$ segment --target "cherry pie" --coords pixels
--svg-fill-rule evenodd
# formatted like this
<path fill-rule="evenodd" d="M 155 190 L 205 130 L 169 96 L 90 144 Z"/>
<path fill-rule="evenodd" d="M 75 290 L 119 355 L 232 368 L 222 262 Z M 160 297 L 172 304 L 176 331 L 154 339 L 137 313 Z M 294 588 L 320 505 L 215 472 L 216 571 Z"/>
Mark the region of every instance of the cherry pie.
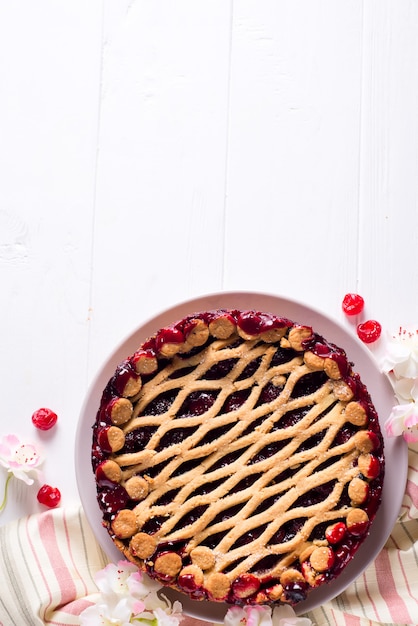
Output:
<path fill-rule="evenodd" d="M 288 319 L 256 311 L 218 310 L 197 313 L 157 332 L 119 366 L 105 388 L 93 430 L 92 463 L 96 478 L 98 501 L 108 533 L 123 555 L 152 577 L 194 599 L 243 604 L 287 603 L 295 605 L 305 599 L 310 590 L 338 577 L 367 535 L 380 503 L 384 472 L 383 441 L 376 412 L 367 390 L 343 350 L 316 333 L 309 326 L 296 324 Z"/>

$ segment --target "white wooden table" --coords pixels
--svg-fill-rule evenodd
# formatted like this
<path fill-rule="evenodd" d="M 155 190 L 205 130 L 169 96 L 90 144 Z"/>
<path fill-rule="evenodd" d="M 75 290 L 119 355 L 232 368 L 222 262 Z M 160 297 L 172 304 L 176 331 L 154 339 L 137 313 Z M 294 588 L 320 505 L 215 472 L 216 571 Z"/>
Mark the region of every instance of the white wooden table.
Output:
<path fill-rule="evenodd" d="M 366 301 L 365 317 L 378 318 L 386 331 L 418 320 L 418 3 L 405 0 L 350 1 L 218 0 L 156 0 L 18 0 L 0 5 L 0 226 L 1 336 L 0 344 L 1 436 L 13 432 L 42 446 L 45 452 L 44 480 L 61 488 L 63 505 L 79 501 L 74 470 L 74 441 L 79 413 L 88 387 L 100 364 L 123 338 L 150 316 L 186 299 L 218 291 L 249 290 L 282 295 L 319 309 L 354 330 L 341 311 L 341 299 L 348 290 L 361 293 Z M 0 525 L 20 515 L 40 510 L 30 487 L 11 485 L 7 509 L 0 515 Z M 34 430 L 30 415 L 43 405 L 59 413 L 58 427 L 46 433 Z"/>

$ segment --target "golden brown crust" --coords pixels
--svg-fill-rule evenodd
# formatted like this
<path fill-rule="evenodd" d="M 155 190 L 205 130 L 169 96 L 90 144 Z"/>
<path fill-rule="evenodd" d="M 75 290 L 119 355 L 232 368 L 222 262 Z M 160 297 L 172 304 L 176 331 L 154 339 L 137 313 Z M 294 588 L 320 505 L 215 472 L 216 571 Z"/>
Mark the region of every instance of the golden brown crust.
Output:
<path fill-rule="evenodd" d="M 327 571 L 332 563 L 333 559 L 333 552 L 331 548 L 326 546 L 322 547 L 319 547 L 314 550 L 310 556 L 310 563 L 316 572 L 323 572 Z"/>
<path fill-rule="evenodd" d="M 306 351 L 304 354 L 304 361 L 311 371 L 319 371 L 324 370 L 325 364 L 325 360 L 311 351 Z"/>
<path fill-rule="evenodd" d="M 366 425 L 367 421 L 367 415 L 366 411 L 362 405 L 358 402 L 349 402 L 346 407 L 345 412 L 347 421 L 356 426 L 360 426 L 361 427 Z"/>
<path fill-rule="evenodd" d="M 347 527 L 349 530 L 353 527 L 360 525 L 365 524 L 369 522 L 369 518 L 366 512 L 362 509 L 358 508 L 354 508 L 349 511 L 346 519 Z"/>
<path fill-rule="evenodd" d="M 118 512 L 111 525 L 112 530 L 115 535 L 120 539 L 126 539 L 132 537 L 135 533 L 138 527 L 135 513 L 131 510 L 127 509 L 123 509 Z"/>
<path fill-rule="evenodd" d="M 155 559 L 154 566 L 155 572 L 165 577 L 174 578 L 180 571 L 182 567 L 182 560 L 179 554 L 172 552 L 165 552 L 160 555 Z"/>
<path fill-rule="evenodd" d="M 220 316 L 209 323 L 209 328 L 210 334 L 214 337 L 218 339 L 227 339 L 235 333 L 236 327 L 235 323 L 231 320 L 229 316 Z"/>
<path fill-rule="evenodd" d="M 111 448 L 112 452 L 117 452 L 123 448 L 125 441 L 125 436 L 122 430 L 115 426 L 111 426 L 107 432 L 107 436 L 109 444 Z M 130 415 L 132 412 L 130 410 Z"/>
<path fill-rule="evenodd" d="M 304 342 L 312 336 L 312 328 L 305 326 L 295 326 L 288 332 L 288 341 L 291 348 L 295 350 L 300 352 L 304 351 Z"/>
<path fill-rule="evenodd" d="M 204 546 L 198 546 L 190 551 L 190 555 L 192 562 L 197 565 L 200 569 L 204 570 L 208 570 L 212 568 L 215 564 L 215 558 L 214 554 L 212 550 Z"/>
<path fill-rule="evenodd" d="M 206 580 L 206 587 L 209 594 L 212 599 L 218 600 L 222 600 L 227 596 L 230 589 L 230 583 L 229 579 L 225 574 L 221 573 L 212 573 Z"/>
<path fill-rule="evenodd" d="M 185 567 L 181 570 L 179 576 L 182 577 L 189 577 L 193 579 L 193 583 L 198 587 L 202 585 L 204 581 L 204 576 L 202 570 L 196 565 L 192 564 Z"/>
<path fill-rule="evenodd" d="M 111 419 L 113 424 L 118 426 L 124 424 L 131 418 L 133 410 L 133 406 L 130 400 L 126 398 L 122 397 L 116 399 L 113 403 L 111 407 Z"/>
<path fill-rule="evenodd" d="M 126 480 L 125 484 L 125 488 L 129 496 L 133 500 L 142 500 L 148 495 L 149 491 L 149 483 L 145 479 L 140 476 L 134 475 Z"/>
<path fill-rule="evenodd" d="M 157 546 L 157 540 L 153 537 L 146 533 L 141 532 L 134 534 L 129 543 L 129 548 L 133 555 L 141 559 L 147 559 L 153 555 Z"/>
<path fill-rule="evenodd" d="M 111 460 L 106 460 L 101 466 L 102 471 L 108 480 L 115 483 L 119 483 L 122 478 L 122 472 L 120 466 L 116 462 Z"/>
<path fill-rule="evenodd" d="M 350 482 L 348 486 L 348 494 L 351 500 L 353 505 L 359 505 L 365 502 L 368 495 L 368 485 L 365 481 L 358 477 L 354 477 Z"/>
<path fill-rule="evenodd" d="M 330 358 L 326 358 L 324 361 L 324 369 L 329 378 L 333 380 L 337 380 L 341 379 L 341 374 L 338 363 L 334 360 Z"/>

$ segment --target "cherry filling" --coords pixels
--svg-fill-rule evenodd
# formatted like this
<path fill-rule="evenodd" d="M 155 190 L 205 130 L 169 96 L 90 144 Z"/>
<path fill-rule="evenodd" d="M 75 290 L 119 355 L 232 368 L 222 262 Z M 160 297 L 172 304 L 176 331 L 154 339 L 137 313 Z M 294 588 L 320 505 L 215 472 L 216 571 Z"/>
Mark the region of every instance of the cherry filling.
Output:
<path fill-rule="evenodd" d="M 163 516 L 153 516 L 153 517 L 146 521 L 142 528 L 142 532 L 152 535 L 156 533 L 161 527 L 164 522 L 165 522 L 167 518 Z"/>
<path fill-rule="evenodd" d="M 201 505 L 196 507 L 189 512 L 181 518 L 173 528 L 173 532 L 174 532 L 194 523 L 202 516 L 207 509 L 209 505 Z"/>
<path fill-rule="evenodd" d="M 216 515 L 213 521 L 214 526 L 219 523 L 227 520 L 233 517 L 238 514 L 243 507 L 245 503 L 240 503 L 222 511 Z"/>
<path fill-rule="evenodd" d="M 346 423 L 344 425 L 338 432 L 332 443 L 332 447 L 338 446 L 343 444 L 349 441 L 359 429 L 355 427 L 356 426 Z"/>
<path fill-rule="evenodd" d="M 231 595 L 239 599 L 244 598 L 251 596 L 259 590 L 260 586 L 260 582 L 259 578 L 249 573 L 247 574 L 243 574 L 236 579 L 232 584 Z"/>
<path fill-rule="evenodd" d="M 127 433 L 125 436 L 125 443 L 123 448 L 121 451 L 123 454 L 128 453 L 134 453 L 140 450 L 144 449 L 149 442 L 153 434 L 156 432 L 157 428 L 153 426 L 144 426 L 140 428 Z"/>
<path fill-rule="evenodd" d="M 313 407 L 310 405 L 301 408 L 286 412 L 273 426 L 272 431 L 275 431 L 279 429 L 283 429 L 292 427 L 296 425 L 309 411 Z"/>
<path fill-rule="evenodd" d="M 251 465 L 265 460 L 276 454 L 288 444 L 290 440 L 286 439 L 287 440 L 283 440 L 270 443 L 261 449 L 253 458 L 249 460 L 248 464 Z"/>
<path fill-rule="evenodd" d="M 256 406 L 259 406 L 263 404 L 272 402 L 279 396 L 282 391 L 283 387 L 276 386 L 272 382 L 268 382 L 261 391 L 259 399 Z"/>
<path fill-rule="evenodd" d="M 310 490 L 301 496 L 296 500 L 294 504 L 294 508 L 303 507 L 309 507 L 324 501 L 332 492 L 337 480 L 335 479 L 323 484 L 318 486 Z"/>
<path fill-rule="evenodd" d="M 215 364 L 209 369 L 205 373 L 202 377 L 203 380 L 219 380 L 226 377 L 232 370 L 235 365 L 238 361 L 238 359 L 225 359 Z"/>
<path fill-rule="evenodd" d="M 111 382 L 114 389 L 118 396 L 123 396 L 126 385 L 130 379 L 137 379 L 140 377 L 133 368 L 129 361 L 126 361 L 119 365 L 113 377 Z"/>
<path fill-rule="evenodd" d="M 287 522 L 282 525 L 270 539 L 269 544 L 280 544 L 285 543 L 289 541 L 294 538 L 297 534 L 303 527 L 306 521 L 306 518 L 297 518 Z"/>
<path fill-rule="evenodd" d="M 226 413 L 237 410 L 243 405 L 248 398 L 250 394 L 251 390 L 249 389 L 242 389 L 244 390 L 237 391 L 230 395 L 226 400 L 222 408 L 221 413 Z"/>
<path fill-rule="evenodd" d="M 274 367 L 288 362 L 295 358 L 298 354 L 296 351 L 290 348 L 285 348 L 277 347 L 277 348 L 272 358 L 271 362 L 271 366 Z"/>
<path fill-rule="evenodd" d="M 200 440 L 198 445 L 201 446 L 211 443 L 218 440 L 230 430 L 234 427 L 235 423 L 230 423 L 232 424 L 227 424 L 219 427 L 210 431 Z"/>
<path fill-rule="evenodd" d="M 259 538 L 269 525 L 265 524 L 246 532 L 241 535 L 239 539 L 235 542 L 231 548 L 233 550 L 242 546 L 250 543 Z"/>
<path fill-rule="evenodd" d="M 98 466 L 107 458 L 108 458 L 108 453 L 107 453 L 103 450 L 101 448 L 97 443 L 98 442 L 93 442 L 92 451 L 92 467 L 94 472 L 95 472 Z"/>
<path fill-rule="evenodd" d="M 106 519 L 109 519 L 121 509 L 123 509 L 127 507 L 129 501 L 129 497 L 125 489 L 121 485 L 113 484 L 110 486 L 106 485 L 98 488 L 98 492 L 97 497 L 99 505 Z"/>
<path fill-rule="evenodd" d="M 184 427 L 171 429 L 163 435 L 156 449 L 156 453 L 166 449 L 168 447 L 180 443 L 186 439 L 190 436 L 197 430 L 197 426 L 195 427 L 190 427 L 186 428 Z"/>
<path fill-rule="evenodd" d="M 149 415 L 156 416 L 161 415 L 165 413 L 169 410 L 172 405 L 178 394 L 178 389 L 174 389 L 163 393 L 159 395 L 147 405 L 143 412 L 144 415 Z"/>
<path fill-rule="evenodd" d="M 177 414 L 177 418 L 188 417 L 192 417 L 201 415 L 208 411 L 213 405 L 217 397 L 218 393 L 213 391 L 195 391 L 188 396 L 179 410 Z"/>
<path fill-rule="evenodd" d="M 205 483 L 193 491 L 193 492 L 190 497 L 192 498 L 192 497 L 204 495 L 208 494 L 215 490 L 220 486 L 224 484 L 224 478 L 222 478 L 215 481 Z"/>
<path fill-rule="evenodd" d="M 255 359 L 248 364 L 243 370 L 237 379 L 238 380 L 244 380 L 253 376 L 257 371 L 261 363 L 261 357 L 257 357 L 259 358 Z"/>
<path fill-rule="evenodd" d="M 328 379 L 327 374 L 323 371 L 316 371 L 307 374 L 297 381 L 292 391 L 292 398 L 297 398 L 309 395 L 313 393 L 322 387 Z"/>
<path fill-rule="evenodd" d="M 305 600 L 307 596 L 307 594 L 309 587 L 308 583 L 301 581 L 290 583 L 284 586 L 284 592 L 286 597 L 291 604 L 296 604 Z"/>
<path fill-rule="evenodd" d="M 296 451 L 297 453 L 309 450 L 311 450 L 319 445 L 323 439 L 326 433 L 326 429 L 315 434 L 308 438 L 303 442 L 301 444 Z"/>
<path fill-rule="evenodd" d="M 244 451 L 244 449 L 239 449 L 235 451 L 228 454 L 226 454 L 212 465 L 209 469 L 209 471 L 214 471 L 221 468 L 231 464 L 240 458 Z"/>
<path fill-rule="evenodd" d="M 202 460 L 201 458 L 196 458 L 182 463 L 173 471 L 172 475 L 173 477 L 177 477 L 188 472 L 192 471 L 193 469 L 201 464 Z"/>
<path fill-rule="evenodd" d="M 180 574 L 177 580 L 178 585 L 181 589 L 189 594 L 193 599 L 198 600 L 206 598 L 207 596 L 206 592 L 202 588 L 202 587 L 196 584 L 196 581 L 194 576 L 190 574 Z"/>

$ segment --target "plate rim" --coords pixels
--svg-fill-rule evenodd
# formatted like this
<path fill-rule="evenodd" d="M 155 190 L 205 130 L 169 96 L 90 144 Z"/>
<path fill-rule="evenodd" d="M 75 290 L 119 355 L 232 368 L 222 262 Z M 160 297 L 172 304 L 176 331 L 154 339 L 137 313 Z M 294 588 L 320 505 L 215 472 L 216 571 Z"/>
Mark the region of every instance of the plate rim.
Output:
<path fill-rule="evenodd" d="M 127 346 L 134 341 L 143 341 L 151 334 L 163 326 L 194 312 L 219 308 L 233 308 L 267 310 L 264 306 L 253 306 L 268 302 L 273 305 L 308 313 L 315 321 L 312 325 L 315 331 L 347 350 L 344 342 L 334 341 L 333 336 L 342 335 L 350 345 L 346 355 L 352 357 L 351 349 L 371 366 L 370 370 L 362 371 L 360 375 L 367 387 L 375 387 L 378 378 L 383 396 L 392 397 L 392 406 L 396 401 L 389 381 L 377 367 L 377 363 L 370 350 L 366 347 L 339 322 L 319 309 L 295 299 L 273 293 L 239 290 L 214 292 L 181 301 L 150 316 L 129 332 L 110 352 L 96 372 L 87 389 L 80 411 L 76 430 L 74 459 L 77 486 L 84 513 L 100 546 L 111 561 L 124 560 L 100 522 L 102 518 L 96 499 L 96 488 L 90 462 L 91 438 L 86 443 L 87 412 L 94 396 L 99 402 L 98 389 L 102 391 L 119 363 L 136 350 Z M 384 546 L 396 522 L 402 503 L 407 478 L 408 462 L 408 448 L 403 438 L 387 438 L 379 410 L 379 416 L 385 448 L 386 469 L 382 495 L 382 503 L 371 526 L 373 532 L 364 541 L 359 552 L 353 558 L 341 574 L 327 585 L 311 590 L 307 599 L 294 607 L 296 615 L 302 615 L 335 598 L 357 579 L 374 560 Z M 230 605 L 208 601 L 192 601 L 185 595 L 165 587 L 163 592 L 173 600 L 181 600 L 184 615 L 205 621 L 222 623 L 224 614 Z M 300 320 L 284 312 L 270 311 L 278 315 L 289 317 L 293 322 L 308 324 L 306 318 Z M 394 477 L 388 473 L 388 451 L 390 466 L 396 462 L 396 489 L 394 489 Z M 235 300 L 239 301 L 244 298 L 253 305 L 245 307 L 230 304 Z M 370 392 L 375 406 L 383 404 L 381 397 L 377 398 Z M 393 500 L 384 495 L 394 490 L 396 497 L 395 507 Z M 90 480 L 86 479 L 86 467 L 90 467 Z M 92 428 L 96 416 L 90 412 Z M 367 559 L 361 557 L 365 552 L 363 546 L 367 546 Z M 88 449 L 88 458 L 83 461 L 82 450 L 86 455 Z M 338 589 L 337 594 L 329 591 L 334 588 Z M 91 505 L 92 494 L 95 511 Z M 358 370 L 354 360 L 354 371 Z M 360 560 L 368 563 L 359 565 Z M 100 528 L 96 527 L 99 520 Z M 209 611 L 202 610 L 209 607 Z"/>

